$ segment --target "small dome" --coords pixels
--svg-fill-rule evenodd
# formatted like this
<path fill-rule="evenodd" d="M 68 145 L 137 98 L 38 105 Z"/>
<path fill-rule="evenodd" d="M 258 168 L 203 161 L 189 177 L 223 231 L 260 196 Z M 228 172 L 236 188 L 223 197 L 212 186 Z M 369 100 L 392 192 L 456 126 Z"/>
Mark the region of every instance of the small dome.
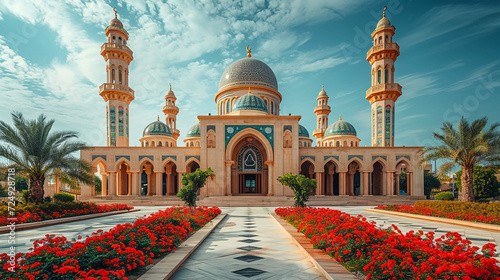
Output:
<path fill-rule="evenodd" d="M 232 111 L 240 111 L 242 110 L 251 111 L 249 110 L 267 112 L 267 107 L 263 100 L 260 98 L 250 93 L 249 93 L 242 96 L 237 99 L 233 106 Z"/>
<path fill-rule="evenodd" d="M 322 85 L 322 90 L 319 92 L 318 97 L 328 97 L 325 90 L 324 89 L 324 85 Z"/>
<path fill-rule="evenodd" d="M 123 29 L 123 25 L 121 21 L 119 19 L 115 18 L 113 18 L 110 22 L 109 26 L 115 26 L 120 28 Z"/>
<path fill-rule="evenodd" d="M 143 136 L 164 136 L 173 137 L 173 134 L 170 129 L 167 125 L 160 121 L 155 121 L 150 124 L 144 129 Z"/>
<path fill-rule="evenodd" d="M 387 28 L 389 28 L 393 27 L 388 19 L 384 16 L 377 24 L 377 25 L 376 29 Z"/>
<path fill-rule="evenodd" d="M 266 86 L 278 91 L 278 83 L 275 74 L 269 66 L 263 62 L 259 60 L 247 57 L 233 62 L 222 74 L 219 84 L 219 91 L 230 86 L 241 85 L 249 86 L 250 85 L 255 85 Z"/>
<path fill-rule="evenodd" d="M 305 137 L 309 138 L 309 134 L 306 128 L 303 126 L 299 124 L 299 137 Z"/>
<path fill-rule="evenodd" d="M 173 91 L 172 90 L 171 83 L 170 86 L 169 90 L 165 96 L 165 98 L 172 97 L 172 98 L 176 98 L 176 97 Z"/>
<path fill-rule="evenodd" d="M 357 134 L 355 128 L 349 123 L 340 119 L 334 123 L 329 126 L 326 130 L 324 136 L 325 137 L 331 136 L 346 135 L 356 136 Z"/>
<path fill-rule="evenodd" d="M 196 124 L 190 128 L 187 132 L 186 138 L 187 137 L 200 137 L 200 129 L 199 124 Z"/>

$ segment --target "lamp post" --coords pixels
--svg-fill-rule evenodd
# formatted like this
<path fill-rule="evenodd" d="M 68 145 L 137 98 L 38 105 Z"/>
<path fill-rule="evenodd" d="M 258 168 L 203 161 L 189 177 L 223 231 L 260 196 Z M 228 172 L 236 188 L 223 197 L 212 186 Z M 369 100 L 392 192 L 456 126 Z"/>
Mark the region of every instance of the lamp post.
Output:
<path fill-rule="evenodd" d="M 455 180 L 456 174 L 453 173 L 452 176 L 452 191 L 455 198 Z"/>

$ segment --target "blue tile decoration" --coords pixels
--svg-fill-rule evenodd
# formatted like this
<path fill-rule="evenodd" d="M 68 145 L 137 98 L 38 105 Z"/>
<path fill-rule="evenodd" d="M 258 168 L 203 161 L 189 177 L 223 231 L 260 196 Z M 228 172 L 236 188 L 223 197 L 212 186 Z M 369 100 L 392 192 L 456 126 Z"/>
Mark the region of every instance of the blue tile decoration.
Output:
<path fill-rule="evenodd" d="M 124 158 L 128 160 L 129 162 L 130 160 L 130 156 L 128 155 L 116 155 L 115 157 L 115 161 L 117 161 L 121 158 Z"/>
<path fill-rule="evenodd" d="M 352 159 L 357 157 L 358 158 L 362 161 L 363 159 L 363 155 L 348 155 L 348 161 L 350 161 Z"/>
<path fill-rule="evenodd" d="M 175 161 L 177 161 L 177 159 L 176 155 L 162 155 L 162 161 L 166 160 L 165 159 L 170 157 L 171 158 Z"/>
<path fill-rule="evenodd" d="M 241 85 L 261 85 L 269 87 L 278 91 L 278 83 L 275 75 L 269 66 L 263 62 L 259 60 L 251 58 L 243 58 L 234 62 L 225 70 L 219 83 L 219 90 L 232 86 Z"/>
<path fill-rule="evenodd" d="M 102 159 L 107 160 L 107 156 L 105 155 L 92 155 L 92 161 L 96 159 L 97 158 L 101 157 Z"/>
<path fill-rule="evenodd" d="M 404 155 L 400 156 L 396 156 L 396 163 L 399 159 L 404 158 L 405 158 L 409 161 L 411 161 L 411 157 L 409 156 Z"/>
<path fill-rule="evenodd" d="M 315 156 L 309 156 L 305 155 L 307 156 L 301 156 L 301 161 L 305 159 L 305 158 L 309 158 L 313 160 L 314 162 L 315 160 Z"/>
<path fill-rule="evenodd" d="M 247 128 L 251 128 L 256 130 L 263 134 L 269 142 L 270 143 L 273 150 L 274 150 L 274 126 L 270 125 L 226 125 L 225 128 L 225 146 L 227 149 L 227 146 L 230 141 L 238 132 Z"/>
<path fill-rule="evenodd" d="M 327 159 L 332 158 L 337 159 L 335 160 L 339 161 L 339 156 L 338 156 L 326 155 L 328 156 L 324 156 L 324 160 L 326 163 Z"/>
<path fill-rule="evenodd" d="M 372 156 L 372 161 L 376 159 L 376 158 L 380 158 L 379 157 L 383 159 L 387 162 L 387 157 L 385 156 L 379 155 L 376 155 Z"/>
<path fill-rule="evenodd" d="M 283 132 L 286 132 L 284 131 L 289 130 L 291 132 L 293 132 L 292 127 L 292 125 L 284 125 L 283 128 Z"/>
<path fill-rule="evenodd" d="M 200 129 L 199 124 L 195 124 L 195 125 L 191 127 L 188 131 L 186 135 L 186 137 L 200 137 Z"/>
<path fill-rule="evenodd" d="M 190 158 L 194 158 L 198 160 L 199 161 L 200 160 L 200 156 L 195 156 L 191 155 L 189 156 L 185 156 L 185 161 L 187 162 Z"/>
<path fill-rule="evenodd" d="M 154 156 L 152 155 L 140 155 L 139 158 L 139 162 L 144 158 L 148 158 L 152 161 L 154 161 Z"/>
<path fill-rule="evenodd" d="M 212 131 L 216 132 L 216 126 L 214 125 L 207 125 L 206 129 L 207 133 L 209 130 L 214 130 Z"/>

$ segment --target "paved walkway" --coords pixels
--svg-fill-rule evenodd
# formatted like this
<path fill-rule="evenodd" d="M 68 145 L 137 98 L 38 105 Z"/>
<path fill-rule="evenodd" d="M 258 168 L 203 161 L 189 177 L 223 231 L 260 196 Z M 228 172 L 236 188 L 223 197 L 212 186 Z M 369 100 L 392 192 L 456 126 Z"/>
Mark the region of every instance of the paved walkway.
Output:
<path fill-rule="evenodd" d="M 33 229 L 20 231 L 16 231 L 16 245 L 17 252 L 28 252 L 29 248 L 33 247 L 33 241 L 44 238 L 46 234 L 50 234 L 63 235 L 70 239 L 74 238 L 77 239 L 79 235 L 85 237 L 90 235 L 100 229 L 108 230 L 118 224 L 130 223 L 134 222 L 136 218 L 147 216 L 154 212 L 168 208 L 165 206 L 137 206 L 136 209 L 142 209 L 139 211 L 114 215 L 86 220 L 78 221 Z M 0 234 L 0 253 L 8 253 L 11 244 L 8 245 L 9 233 Z"/>
<path fill-rule="evenodd" d="M 224 213 L 229 214 L 211 234 L 177 271 L 171 279 L 273 279 L 325 279 L 294 243 L 289 236 L 269 214 L 275 210 L 271 207 L 243 207 L 227 208 L 221 207 Z"/>

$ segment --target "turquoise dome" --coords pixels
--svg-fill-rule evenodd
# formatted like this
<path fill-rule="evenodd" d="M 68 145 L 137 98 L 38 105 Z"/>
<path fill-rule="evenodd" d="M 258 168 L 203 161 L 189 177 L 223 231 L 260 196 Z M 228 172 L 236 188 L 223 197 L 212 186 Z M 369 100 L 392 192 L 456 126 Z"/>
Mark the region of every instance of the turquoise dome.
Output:
<path fill-rule="evenodd" d="M 144 129 L 143 136 L 164 136 L 173 137 L 173 134 L 170 129 L 167 125 L 160 121 L 155 121 L 150 124 Z"/>
<path fill-rule="evenodd" d="M 250 93 L 249 93 L 242 96 L 237 99 L 233 106 L 232 111 L 251 110 L 258 111 L 267 112 L 267 106 L 262 99 Z"/>
<path fill-rule="evenodd" d="M 324 137 L 340 135 L 347 135 L 356 136 L 357 134 L 355 129 L 351 124 L 347 122 L 342 120 L 338 120 L 327 128 L 325 132 Z"/>
<path fill-rule="evenodd" d="M 200 137 L 200 129 L 199 124 L 196 124 L 190 128 L 187 132 L 186 138 L 187 137 Z"/>
<path fill-rule="evenodd" d="M 306 128 L 303 126 L 299 124 L 299 137 L 305 137 L 309 138 L 309 134 Z"/>

